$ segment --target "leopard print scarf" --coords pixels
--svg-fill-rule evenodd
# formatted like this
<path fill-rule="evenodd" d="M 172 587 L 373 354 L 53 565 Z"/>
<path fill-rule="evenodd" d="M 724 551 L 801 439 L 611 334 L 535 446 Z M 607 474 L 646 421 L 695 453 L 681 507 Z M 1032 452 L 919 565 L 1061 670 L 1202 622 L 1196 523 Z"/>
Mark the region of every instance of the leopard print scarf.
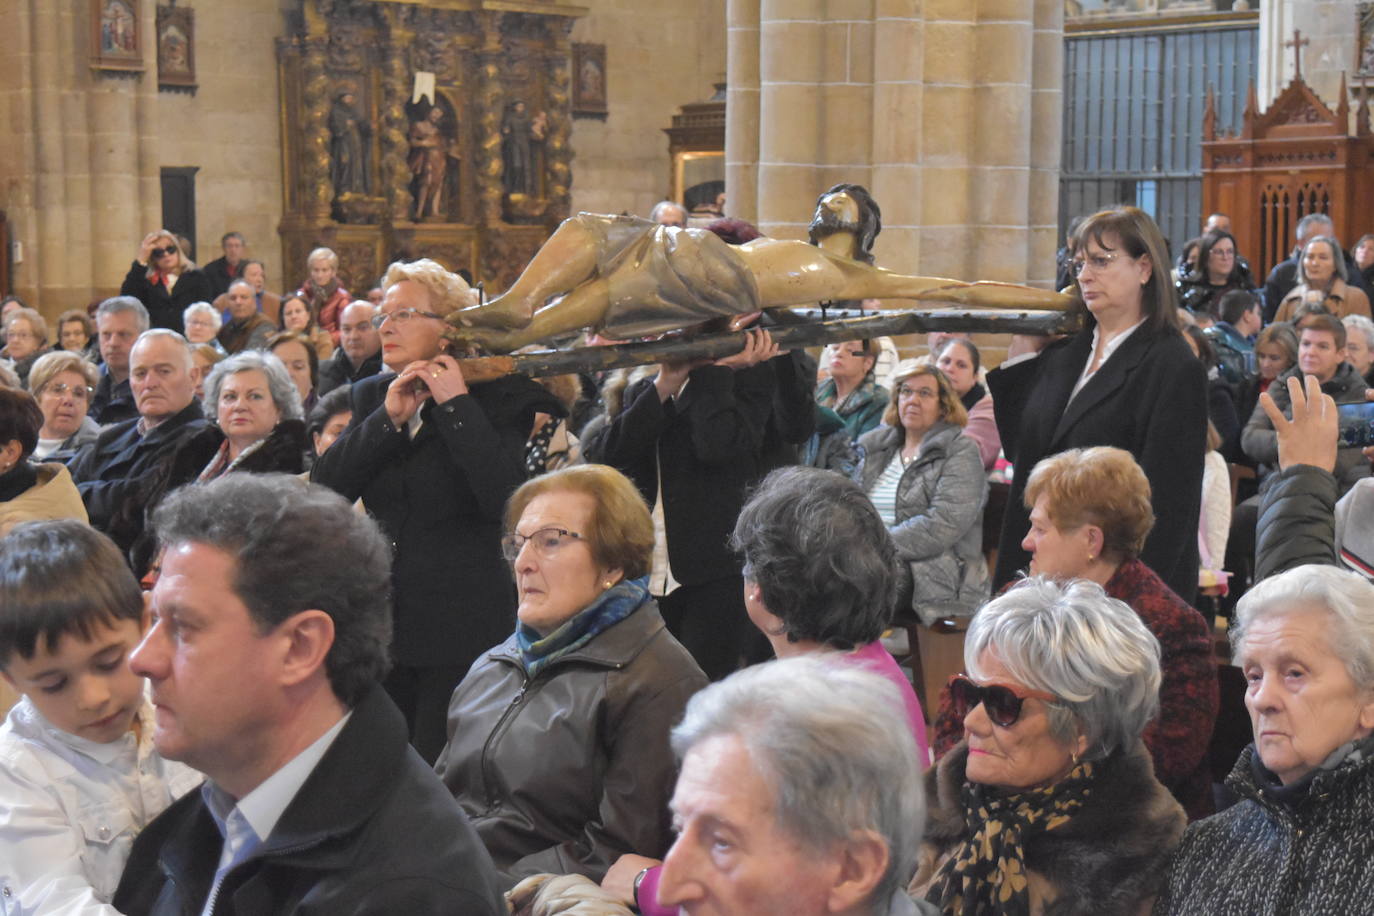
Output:
<path fill-rule="evenodd" d="M 1093 764 L 1083 761 L 1063 779 L 1050 786 L 1008 795 L 997 794 L 992 787 L 965 782 L 961 793 L 971 834 L 942 866 L 926 898 L 940 906 L 942 912 L 951 916 L 1029 916 L 1030 904 L 1024 845 L 1026 838 L 1036 832 L 1054 830 L 1067 823 L 1092 790 Z"/>

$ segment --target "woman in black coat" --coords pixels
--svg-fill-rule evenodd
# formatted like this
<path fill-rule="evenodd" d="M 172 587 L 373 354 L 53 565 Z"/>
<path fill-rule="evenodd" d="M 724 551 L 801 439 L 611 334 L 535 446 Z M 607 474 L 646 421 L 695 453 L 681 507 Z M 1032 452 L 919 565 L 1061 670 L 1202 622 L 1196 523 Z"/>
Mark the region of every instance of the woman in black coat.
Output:
<path fill-rule="evenodd" d="M 1026 480 L 1039 459 L 1070 448 L 1108 445 L 1130 450 L 1150 481 L 1155 522 L 1140 559 L 1188 602 L 1196 592 L 1198 559 L 1197 539 L 1207 416 L 1205 371 L 1178 331 L 1176 302 L 1162 236 L 1150 216 L 1132 206 L 1099 212 L 1084 222 L 1074 239 L 1075 291 L 1083 304 L 1084 330 L 1046 345 L 1034 359 L 1012 360 L 987 375 L 1004 450 L 1015 469 L 1000 540 L 994 592 L 1028 565 L 1029 554 L 1020 546 L 1029 529 L 1029 510 L 1022 501 Z"/>
<path fill-rule="evenodd" d="M 524 449 L 536 411 L 562 417 L 564 407 L 536 382 L 516 375 L 468 386 L 443 334 L 446 313 L 473 303 L 467 284 L 431 260 L 391 264 L 382 284 L 387 293 L 378 314 L 383 361 L 390 371 L 352 386 L 352 418 L 346 430 L 314 464 L 311 479 L 363 504 L 393 542 L 393 667 L 385 686 L 409 722 L 412 743 L 431 764 L 445 745 L 447 705 L 455 687 L 480 653 L 502 642 L 514 628 L 515 591 L 501 551 L 502 515 L 507 498 L 525 480 Z"/>
<path fill-rule="evenodd" d="M 175 237 L 164 229 L 145 235 L 137 258 L 133 263 L 121 286 L 120 294 L 136 297 L 148 310 L 151 328 L 166 328 L 183 333 L 183 311 L 194 302 L 213 300 L 214 292 L 209 278 L 189 261 Z"/>

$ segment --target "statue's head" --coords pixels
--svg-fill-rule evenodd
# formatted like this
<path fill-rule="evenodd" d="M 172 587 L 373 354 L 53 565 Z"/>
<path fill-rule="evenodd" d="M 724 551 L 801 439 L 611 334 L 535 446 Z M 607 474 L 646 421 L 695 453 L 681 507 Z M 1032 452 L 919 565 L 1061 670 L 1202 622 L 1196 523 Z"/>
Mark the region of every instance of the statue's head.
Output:
<path fill-rule="evenodd" d="M 443 119 L 444 114 L 442 109 L 438 105 L 434 105 L 431 109 L 427 117 L 430 122 L 437 124 Z"/>
<path fill-rule="evenodd" d="M 841 183 L 833 186 L 818 198 L 809 230 L 809 242 L 815 246 L 822 239 L 839 232 L 850 232 L 854 234 L 854 244 L 850 257 L 865 263 L 873 263 L 872 245 L 881 228 L 881 213 L 877 204 L 863 185 Z"/>

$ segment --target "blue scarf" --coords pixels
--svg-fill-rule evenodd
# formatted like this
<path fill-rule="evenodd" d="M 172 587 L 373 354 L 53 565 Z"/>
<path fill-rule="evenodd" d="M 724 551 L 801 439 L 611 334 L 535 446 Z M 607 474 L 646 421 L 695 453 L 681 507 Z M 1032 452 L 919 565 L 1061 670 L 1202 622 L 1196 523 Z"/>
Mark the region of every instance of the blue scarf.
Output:
<path fill-rule="evenodd" d="M 533 678 L 548 665 L 584 646 L 599 634 L 630 615 L 649 600 L 648 575 L 634 580 L 623 580 L 603 593 L 591 604 L 547 636 L 541 638 L 537 631 L 522 623 L 517 623 L 516 638 L 523 664 L 529 677 Z"/>

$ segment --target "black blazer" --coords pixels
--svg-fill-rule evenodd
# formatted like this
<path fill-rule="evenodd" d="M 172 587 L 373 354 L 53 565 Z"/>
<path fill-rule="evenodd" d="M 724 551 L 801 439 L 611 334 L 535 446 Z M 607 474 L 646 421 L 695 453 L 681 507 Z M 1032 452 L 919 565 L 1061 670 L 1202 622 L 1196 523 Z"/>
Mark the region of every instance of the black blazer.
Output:
<path fill-rule="evenodd" d="M 1001 533 L 994 592 L 1028 565 L 1030 555 L 1019 547 L 1029 528 L 1029 512 L 1022 502 L 1026 481 L 1038 460 L 1071 448 L 1112 445 L 1132 452 L 1150 481 L 1155 522 L 1140 558 L 1189 603 L 1196 592 L 1199 564 L 1197 543 L 1207 416 L 1206 372 L 1178 333 L 1151 331 L 1142 326 L 1130 335 L 1070 403 L 1069 396 L 1092 352 L 1093 328 L 1050 345 L 1037 358 L 989 372 L 988 381 L 1004 449 L 1015 470 Z"/>
<path fill-rule="evenodd" d="M 414 440 L 392 425 L 384 407 L 385 392 L 395 376 L 389 372 L 357 382 L 350 390 L 354 416 L 344 433 L 313 465 L 311 479 L 353 500 L 362 497 L 365 508 L 380 524 L 393 545 L 393 656 L 399 664 L 418 667 L 470 666 L 480 653 L 504 641 L 514 629 L 515 592 L 510 571 L 501 554 L 502 516 L 507 498 L 525 479 L 524 450 L 537 410 L 561 417 L 565 410 L 547 391 L 528 378 L 511 376 L 472 385 L 469 393 L 439 405 L 427 401 L 422 408 L 423 423 Z"/>
<path fill-rule="evenodd" d="M 612 465 L 633 480 L 651 508 L 661 487 L 669 562 L 674 578 L 684 585 L 699 585 L 740 574 L 740 562 L 727 543 L 750 487 L 776 467 L 796 462 L 796 445 L 806 441 L 814 430 L 815 414 L 812 392 L 815 368 L 809 357 L 797 351 L 739 371 L 711 364 L 693 369 L 681 396 L 661 403 L 651 377 L 640 381 L 626 390 L 622 411 L 582 443 L 584 460 Z"/>

